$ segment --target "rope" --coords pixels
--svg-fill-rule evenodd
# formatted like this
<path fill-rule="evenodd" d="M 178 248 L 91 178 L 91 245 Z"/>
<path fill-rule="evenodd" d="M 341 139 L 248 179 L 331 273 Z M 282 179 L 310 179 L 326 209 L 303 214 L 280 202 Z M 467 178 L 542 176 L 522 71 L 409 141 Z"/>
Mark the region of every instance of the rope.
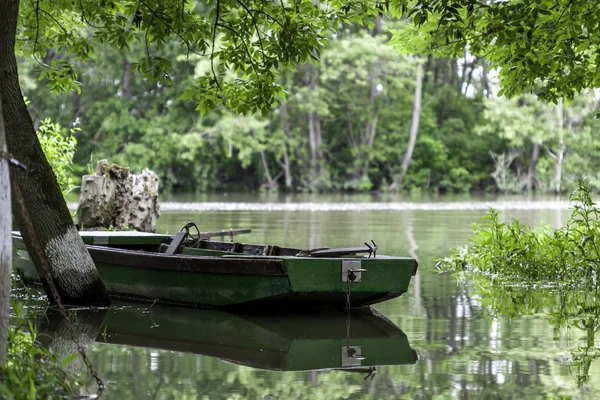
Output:
<path fill-rule="evenodd" d="M 36 234 L 30 235 L 32 248 L 40 262 L 40 264 L 51 292 L 50 294 L 57 305 L 59 313 L 65 322 L 72 341 L 76 344 L 77 349 L 90 373 L 95 380 L 98 386 L 97 394 L 100 395 L 104 389 L 104 385 L 102 379 L 98 376 L 97 372 L 87 356 L 85 350 L 79 341 L 77 335 L 64 307 L 60 300 L 60 296 L 56 287 L 49 267 L 46 261 L 45 256 Z M 15 183 L 12 187 L 21 211 L 24 221 L 30 232 L 34 232 L 33 224 L 29 212 L 25 206 L 23 196 L 19 186 Z"/>
<path fill-rule="evenodd" d="M 350 281 L 348 278 L 346 281 L 346 348 L 348 352 L 350 348 L 350 334 L 351 314 L 350 291 Z M 348 274 L 349 276 L 349 271 Z"/>

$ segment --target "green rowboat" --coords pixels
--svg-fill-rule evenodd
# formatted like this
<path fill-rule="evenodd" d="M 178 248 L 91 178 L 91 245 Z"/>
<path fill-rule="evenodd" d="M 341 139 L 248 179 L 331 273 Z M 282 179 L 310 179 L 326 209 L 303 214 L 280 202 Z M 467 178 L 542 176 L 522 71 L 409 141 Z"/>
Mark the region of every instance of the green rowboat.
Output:
<path fill-rule="evenodd" d="M 162 349 L 171 351 L 184 352 L 219 358 L 225 361 L 256 368 L 278 371 L 295 371 L 341 369 L 368 373 L 366 368 L 387 365 L 415 364 L 417 356 L 404 333 L 385 317 L 368 308 L 353 310 L 349 313 L 332 310 L 322 310 L 318 312 L 297 311 L 293 313 L 238 313 L 234 314 L 219 310 L 199 310 L 156 305 L 148 309 L 133 304 L 117 303 L 111 309 L 95 311 L 77 311 L 71 322 L 78 337 L 93 342 Z M 38 337 L 48 348 L 59 349 L 67 344 L 67 353 L 72 352 L 72 343 L 65 323 L 58 313 L 50 312 L 38 321 Z M 86 346 L 92 343 L 82 343 Z"/>
<path fill-rule="evenodd" d="M 109 292 L 117 298 L 199 307 L 298 307 L 302 308 L 325 307 L 362 307 L 397 297 L 407 292 L 411 278 L 417 271 L 417 261 L 411 258 L 382 256 L 375 253 L 376 245 L 344 249 L 320 249 L 309 251 L 265 245 L 255 245 L 191 238 L 187 233 L 181 232 L 174 236 L 138 232 L 82 231 L 81 235 Z M 13 232 L 13 264 L 26 281 L 39 281 L 35 267 L 31 261 L 19 232 Z"/>

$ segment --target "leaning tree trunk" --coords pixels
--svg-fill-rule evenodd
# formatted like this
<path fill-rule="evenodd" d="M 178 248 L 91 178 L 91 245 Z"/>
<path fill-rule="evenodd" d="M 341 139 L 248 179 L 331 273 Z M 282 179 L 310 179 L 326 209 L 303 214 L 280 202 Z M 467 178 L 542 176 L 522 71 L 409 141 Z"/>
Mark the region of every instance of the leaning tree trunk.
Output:
<path fill-rule="evenodd" d="M 5 0 L 0 2 L 0 11 L 3 21 L 0 25 L 0 97 L 3 101 L 3 112 L 6 134 L 7 147 L 12 156 L 27 166 L 27 170 L 13 168 L 11 179 L 14 215 L 23 237 L 28 251 L 49 295 L 49 287 L 44 272 L 44 265 L 48 266 L 61 301 L 68 304 L 107 304 L 110 300 L 100 276 L 75 227 L 55 177 L 39 143 L 19 85 L 16 59 L 14 51 L 19 5 L 19 0 Z"/>
<path fill-rule="evenodd" d="M 12 254 L 11 231 L 12 225 L 10 195 L 9 165 L 7 159 L 4 155 L 6 154 L 5 134 L 2 115 L 1 98 L 0 99 L 0 371 L 3 364 L 6 352 L 9 318 L 10 290 L 11 274 Z"/>

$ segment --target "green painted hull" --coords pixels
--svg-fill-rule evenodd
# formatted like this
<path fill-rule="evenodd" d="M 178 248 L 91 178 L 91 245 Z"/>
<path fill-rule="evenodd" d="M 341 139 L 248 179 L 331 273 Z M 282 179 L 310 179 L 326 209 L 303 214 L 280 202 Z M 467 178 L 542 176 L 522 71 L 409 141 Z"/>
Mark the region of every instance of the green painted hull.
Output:
<path fill-rule="evenodd" d="M 414 364 L 418 359 L 405 334 L 386 318 L 371 310 L 354 311 L 350 313 L 331 311 L 315 313 L 305 312 L 265 314 L 236 314 L 215 310 L 199 310 L 154 306 L 147 311 L 133 305 L 116 304 L 117 309 L 100 312 L 96 311 L 78 312 L 73 321 L 78 333 L 102 342 L 193 353 L 219 358 L 240 364 L 269 370 L 296 371 L 323 369 L 354 368 L 387 365 Z M 69 343 L 68 332 L 59 314 L 51 313 L 41 320 L 38 327 L 39 337 L 48 341 L 51 348 L 57 348 L 56 343 Z M 348 357 L 348 350 L 359 352 L 360 357 Z"/>
<path fill-rule="evenodd" d="M 130 241 L 117 236 L 114 244 L 109 240 L 101 246 L 91 244 L 87 247 L 109 292 L 116 297 L 199 307 L 300 307 L 304 308 L 321 307 L 345 307 L 349 299 L 351 307 L 365 306 L 399 296 L 408 290 L 410 281 L 417 268 L 416 260 L 409 258 L 379 256 L 372 258 L 325 258 L 282 256 L 256 256 L 225 254 L 216 256 L 194 255 L 198 250 L 183 248 L 181 254 L 167 255 L 158 251 L 159 244 L 165 240 L 163 235 L 143 236 L 143 242 L 139 243 L 140 237 L 129 235 Z M 38 276 L 19 235 L 13 234 L 14 264 L 26 280 L 37 281 Z M 360 263 L 354 265 L 364 269 L 360 282 L 342 282 L 342 269 L 346 262 Z"/>

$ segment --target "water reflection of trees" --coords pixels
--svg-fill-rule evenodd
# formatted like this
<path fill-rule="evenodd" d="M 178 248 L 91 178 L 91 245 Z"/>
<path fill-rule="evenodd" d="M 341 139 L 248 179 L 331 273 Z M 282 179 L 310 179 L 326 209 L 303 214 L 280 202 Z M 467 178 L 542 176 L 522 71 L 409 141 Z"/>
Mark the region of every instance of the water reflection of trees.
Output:
<path fill-rule="evenodd" d="M 553 330 L 553 335 L 556 342 L 565 344 L 569 350 L 568 365 L 570 372 L 575 378 L 578 387 L 582 387 L 590 382 L 590 371 L 594 361 L 600 358 L 600 350 L 596 345 L 596 334 L 599 328 L 600 320 L 600 289 L 598 285 L 588 285 L 576 288 L 568 287 L 551 287 L 533 288 L 529 286 L 512 286 L 495 284 L 488 279 L 483 278 L 475 281 L 476 290 L 481 297 L 484 308 L 492 318 L 507 318 L 512 319 L 538 315 L 546 318 Z"/>
<path fill-rule="evenodd" d="M 493 286 L 494 294 L 472 285 L 458 285 L 452 280 L 439 279 L 437 285 L 432 279 L 424 282 L 422 304 L 426 318 L 403 317 L 391 318 L 406 331 L 419 354 L 420 361 L 415 367 L 413 380 L 415 384 L 410 387 L 411 398 L 429 398 L 437 395 L 458 398 L 536 398 L 551 396 L 595 396 L 599 394 L 593 372 L 581 375 L 577 369 L 579 358 L 591 359 L 594 338 L 590 338 L 588 347 L 586 341 L 578 342 L 582 332 L 580 325 L 581 313 L 575 308 L 586 303 L 594 310 L 594 292 L 582 291 L 589 300 L 573 298 L 570 293 L 554 294 L 555 300 L 548 304 L 547 294 L 525 289 L 515 290 Z M 556 320 L 561 312 L 570 322 L 557 327 Z M 405 369 L 396 374 L 396 379 L 408 380 Z M 578 376 L 589 377 L 589 384 L 580 385 Z M 594 362 L 580 365 L 594 371 Z M 411 332 L 420 332 L 424 336 L 416 337 Z"/>

